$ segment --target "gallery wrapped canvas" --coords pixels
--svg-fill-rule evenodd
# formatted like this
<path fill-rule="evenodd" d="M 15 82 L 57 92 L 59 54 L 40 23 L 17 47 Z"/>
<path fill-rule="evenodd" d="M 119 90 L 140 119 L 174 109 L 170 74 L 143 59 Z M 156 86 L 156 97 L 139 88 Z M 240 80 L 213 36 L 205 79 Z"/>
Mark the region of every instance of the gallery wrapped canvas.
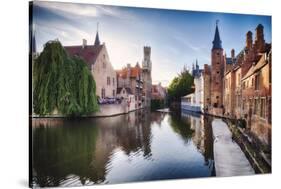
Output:
<path fill-rule="evenodd" d="M 263 15 L 237 14 L 148 8 L 40 1 L 34 1 L 29 3 L 29 34 L 30 104 L 29 108 L 30 158 L 29 183 L 30 187 L 64 187 L 175 179 L 236 176 L 271 173 L 271 114 L 272 84 L 271 73 L 272 61 L 271 16 Z"/>

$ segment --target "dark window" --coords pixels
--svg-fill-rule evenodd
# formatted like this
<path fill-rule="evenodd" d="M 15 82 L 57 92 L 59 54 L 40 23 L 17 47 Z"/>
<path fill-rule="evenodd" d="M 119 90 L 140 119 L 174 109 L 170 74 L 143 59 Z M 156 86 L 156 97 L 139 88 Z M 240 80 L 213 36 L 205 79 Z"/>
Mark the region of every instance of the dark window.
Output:
<path fill-rule="evenodd" d="M 217 71 L 217 74 L 219 74 L 219 71 Z"/>
<path fill-rule="evenodd" d="M 102 98 L 105 98 L 105 89 L 103 87 L 101 93 L 102 91 Z"/>
<path fill-rule="evenodd" d="M 107 77 L 107 85 L 110 85 L 110 77 Z"/>
<path fill-rule="evenodd" d="M 115 90 L 113 90 L 113 97 L 115 97 Z"/>
<path fill-rule="evenodd" d="M 258 99 L 255 99 L 254 102 L 254 114 L 257 115 L 258 113 L 259 108 Z"/>
<path fill-rule="evenodd" d="M 217 64 L 220 64 L 218 61 Z"/>
<path fill-rule="evenodd" d="M 114 87 L 115 84 L 115 78 L 112 78 L 112 83 Z"/>
<path fill-rule="evenodd" d="M 264 118 L 265 118 L 265 98 L 262 98 L 261 100 L 261 104 L 260 107 L 261 105 L 260 110 L 260 116 Z"/>
<path fill-rule="evenodd" d="M 258 73 L 255 77 L 255 90 L 259 90 L 259 83 L 260 85 L 259 81 L 260 77 L 260 73 Z"/>

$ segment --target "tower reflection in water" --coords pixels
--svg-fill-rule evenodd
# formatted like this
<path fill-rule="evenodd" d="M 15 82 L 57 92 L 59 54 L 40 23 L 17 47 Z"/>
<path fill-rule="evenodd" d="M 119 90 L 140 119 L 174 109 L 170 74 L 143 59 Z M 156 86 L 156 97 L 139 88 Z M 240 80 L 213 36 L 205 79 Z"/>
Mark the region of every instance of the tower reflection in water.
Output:
<path fill-rule="evenodd" d="M 71 119 L 35 119 L 32 121 L 33 143 L 33 181 L 34 185 L 45 186 L 70 186 L 91 185 L 97 183 L 116 183 L 138 181 L 183 178 L 206 177 L 213 175 L 212 140 L 210 122 L 206 117 L 183 114 L 171 114 L 141 110 L 124 115 L 104 118 Z"/>

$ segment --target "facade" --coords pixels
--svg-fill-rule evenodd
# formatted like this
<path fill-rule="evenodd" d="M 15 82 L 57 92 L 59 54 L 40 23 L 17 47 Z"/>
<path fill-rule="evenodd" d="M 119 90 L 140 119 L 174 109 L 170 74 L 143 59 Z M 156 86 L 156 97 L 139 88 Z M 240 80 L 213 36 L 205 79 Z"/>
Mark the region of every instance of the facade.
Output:
<path fill-rule="evenodd" d="M 211 81 L 210 83 L 211 79 L 211 69 L 210 65 L 206 64 L 204 64 L 204 68 L 202 73 L 203 77 L 203 108 L 204 112 L 208 112 L 211 107 Z"/>
<path fill-rule="evenodd" d="M 105 43 L 101 44 L 99 39 L 99 35 L 97 31 L 95 40 L 94 45 L 87 45 L 87 40 L 83 39 L 82 45 L 74 46 L 66 46 L 64 47 L 71 57 L 72 56 L 78 56 L 84 60 L 87 64 L 93 76 L 96 83 L 96 94 L 99 98 L 103 98 L 108 97 L 112 98 L 116 97 L 117 87 L 117 77 L 116 73 L 111 64 Z"/>
<path fill-rule="evenodd" d="M 160 83 L 156 85 L 152 85 L 152 90 L 151 99 L 154 100 L 165 100 L 167 95 L 167 92 L 165 88 L 163 87 L 162 87 L 161 83 Z"/>
<path fill-rule="evenodd" d="M 142 70 L 137 62 L 137 64 L 136 63 L 135 67 L 133 67 L 129 64 L 127 64 L 127 67 L 117 71 L 117 85 L 118 89 L 123 88 L 124 88 L 130 91 L 130 93 L 134 95 L 135 97 L 135 108 L 139 108 L 143 107 L 143 80 L 142 75 L 143 77 Z M 120 94 L 118 90 L 118 94 L 120 97 Z"/>
<path fill-rule="evenodd" d="M 226 57 L 223 51 L 217 25 L 216 28 L 212 51 L 211 67 L 207 65 L 204 66 L 203 77 L 204 86 L 203 97 L 204 111 L 207 113 L 235 119 L 244 119 L 247 124 L 247 130 L 265 144 L 271 144 L 271 51 L 271 44 L 266 43 L 264 39 L 263 27 L 260 23 L 255 30 L 255 39 L 253 43 L 252 31 L 248 31 L 246 34 L 245 46 L 236 57 L 234 49 L 231 50 L 231 57 Z"/>
<path fill-rule="evenodd" d="M 255 64 L 253 64 L 245 76 L 241 79 L 242 85 L 242 104 L 243 116 L 246 120 L 248 129 L 258 138 L 263 142 L 270 144 L 271 142 L 271 51 L 263 53 L 259 61 Z"/>
<path fill-rule="evenodd" d="M 216 25 L 215 36 L 213 41 L 213 45 L 211 53 L 211 97 L 210 95 L 211 100 L 211 104 L 213 108 L 222 108 L 223 104 L 223 98 L 222 94 L 223 90 L 223 82 L 222 77 L 223 79 L 224 64 L 225 58 L 222 46 L 222 42 L 220 38 L 219 32 L 218 25 Z"/>
<path fill-rule="evenodd" d="M 189 94 L 183 97 L 181 97 L 181 107 L 182 111 L 187 111 L 196 112 L 200 113 L 201 111 L 199 104 L 196 103 L 195 93 L 190 93 L 192 94 Z"/>
<path fill-rule="evenodd" d="M 251 31 L 247 32 L 246 37 L 246 45 L 236 57 L 232 56 L 233 61 L 228 63 L 230 64 L 225 66 L 224 83 L 224 90 L 223 92 L 224 100 L 223 104 L 225 109 L 225 116 L 238 119 L 243 119 L 246 121 L 247 129 L 261 141 L 266 144 L 270 144 L 271 138 L 271 44 L 265 43 L 262 25 L 257 25 L 255 36 L 255 41 L 253 42 Z"/>
<path fill-rule="evenodd" d="M 224 72 L 223 81 L 223 100 L 224 114 L 228 116 L 231 115 L 233 115 L 234 111 L 235 103 L 235 82 L 236 76 L 234 72 L 232 71 L 235 60 L 236 61 L 234 48 L 233 50 L 232 48 L 231 54 L 231 58 L 225 58 Z"/>
<path fill-rule="evenodd" d="M 117 97 L 120 98 L 126 99 L 129 98 L 129 95 L 132 95 L 131 89 L 130 88 L 120 87 L 118 88 L 117 89 Z"/>
<path fill-rule="evenodd" d="M 152 80 L 151 73 L 152 69 L 151 54 L 151 47 L 145 46 L 144 49 L 144 57 L 142 63 L 142 75 L 144 83 L 143 82 L 143 87 L 144 105 L 146 107 L 150 107 L 151 103 L 151 99 L 152 85 Z"/>
<path fill-rule="evenodd" d="M 194 93 L 192 93 L 181 98 L 181 108 L 184 110 L 198 112 L 203 112 L 204 106 L 204 81 L 203 70 L 199 68 L 198 62 L 196 60 L 196 64 L 195 69 L 193 64 L 192 74 L 194 78 L 194 83 L 195 89 Z"/>

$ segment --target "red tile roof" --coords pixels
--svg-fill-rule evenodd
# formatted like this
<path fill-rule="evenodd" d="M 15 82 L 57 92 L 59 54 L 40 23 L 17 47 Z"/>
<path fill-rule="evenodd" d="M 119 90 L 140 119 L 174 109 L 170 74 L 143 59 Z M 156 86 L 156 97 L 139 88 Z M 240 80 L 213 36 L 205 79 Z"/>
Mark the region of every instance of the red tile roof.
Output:
<path fill-rule="evenodd" d="M 141 68 L 138 66 L 134 67 L 131 67 L 130 69 L 131 73 L 130 71 L 130 76 L 131 78 L 135 78 L 139 76 L 141 73 Z M 123 68 L 122 70 L 116 70 L 117 74 L 118 77 L 122 77 L 123 79 L 127 78 L 128 72 L 128 67 L 125 67 L 127 68 Z"/>
<path fill-rule="evenodd" d="M 81 45 L 79 46 L 64 46 L 65 49 L 70 56 L 78 56 L 84 60 L 91 69 L 91 64 L 94 64 L 100 52 L 103 47 L 103 45 L 96 46 L 92 45 L 88 45 L 83 48 L 83 46 Z"/>

